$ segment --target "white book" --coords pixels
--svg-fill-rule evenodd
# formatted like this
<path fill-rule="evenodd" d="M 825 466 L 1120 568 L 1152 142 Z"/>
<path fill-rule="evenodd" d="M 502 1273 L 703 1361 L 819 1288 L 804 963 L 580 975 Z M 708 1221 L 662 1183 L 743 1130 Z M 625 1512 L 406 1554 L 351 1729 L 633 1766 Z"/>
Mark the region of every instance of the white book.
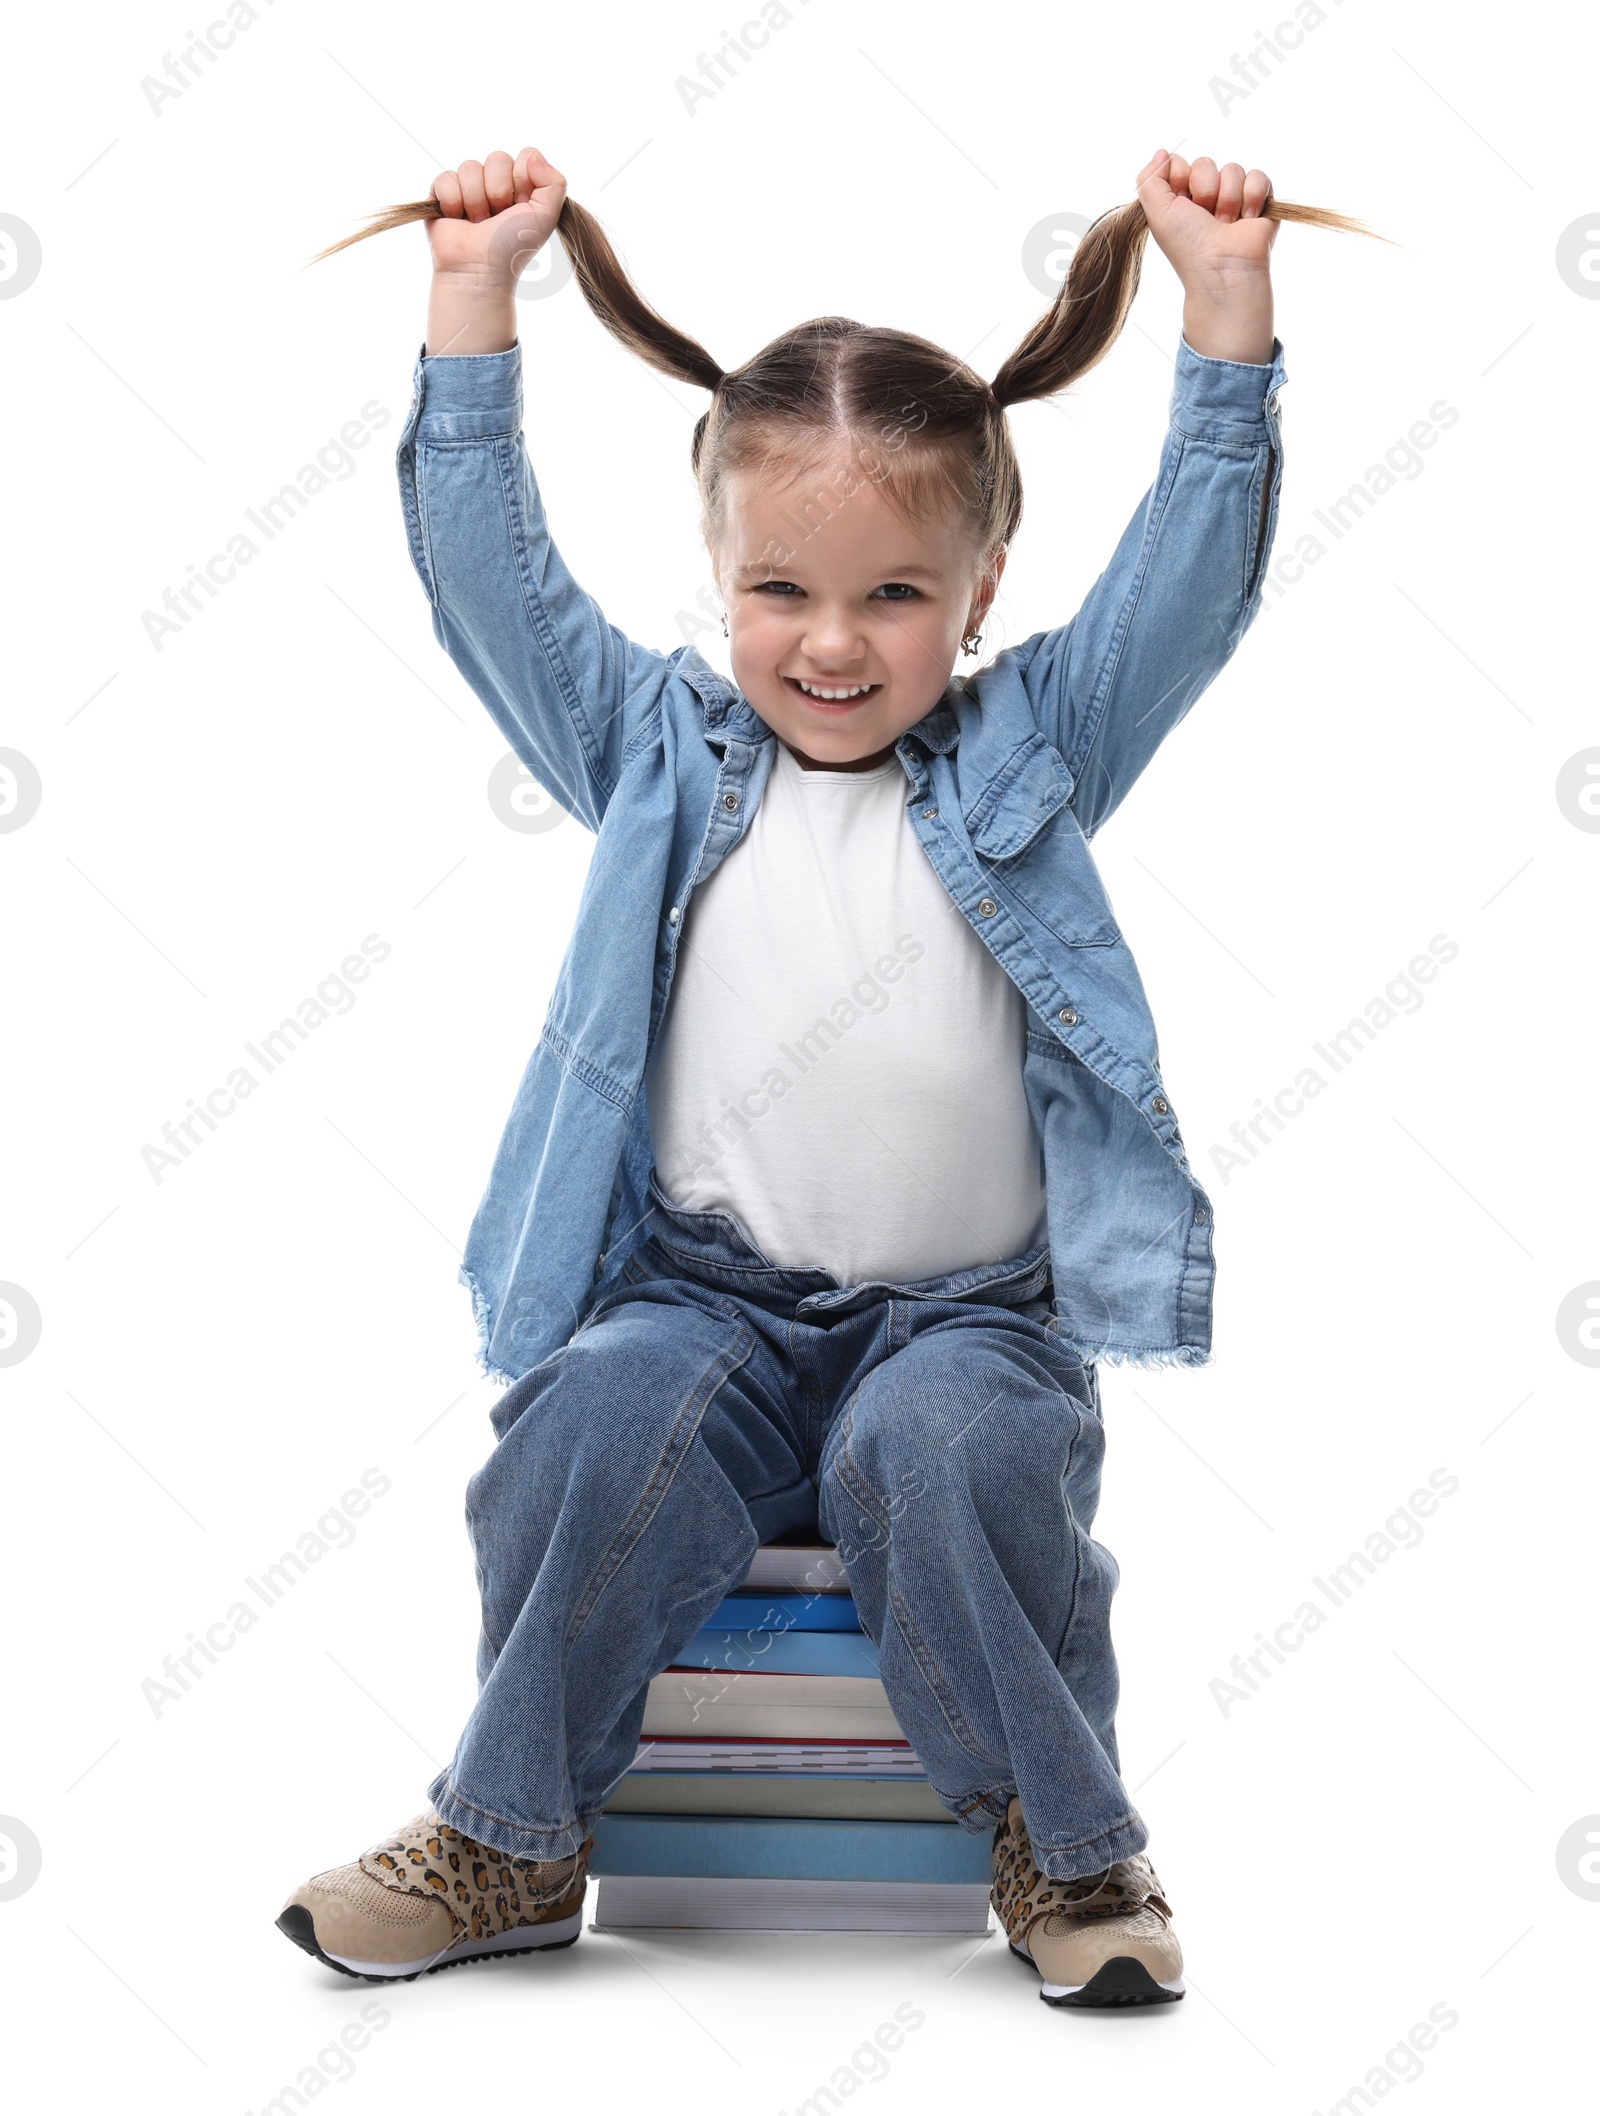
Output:
<path fill-rule="evenodd" d="M 984 1883 L 931 1883 L 739 1878 L 607 1876 L 599 1879 L 594 1929 L 685 1928 L 789 1932 L 857 1931 L 887 1933 L 985 1934 L 989 1929 L 990 1890 Z"/>
<path fill-rule="evenodd" d="M 822 1735 L 861 1741 L 905 1739 L 878 1677 L 767 1674 L 763 1672 L 671 1667 L 650 1682 L 642 1730 L 643 1736 L 680 1735 L 716 1738 L 760 1736 L 801 1740 Z"/>
<path fill-rule="evenodd" d="M 791 1774 L 699 1770 L 628 1772 L 606 1801 L 606 1814 L 696 1815 L 726 1818 L 910 1821 L 952 1824 L 950 1815 L 924 1777 L 901 1773 L 888 1776 L 815 1772 Z"/>
<path fill-rule="evenodd" d="M 819 1544 L 776 1544 L 759 1547 L 743 1585 L 748 1589 L 767 1591 L 849 1593 L 849 1584 L 845 1568 L 835 1546 Z"/>

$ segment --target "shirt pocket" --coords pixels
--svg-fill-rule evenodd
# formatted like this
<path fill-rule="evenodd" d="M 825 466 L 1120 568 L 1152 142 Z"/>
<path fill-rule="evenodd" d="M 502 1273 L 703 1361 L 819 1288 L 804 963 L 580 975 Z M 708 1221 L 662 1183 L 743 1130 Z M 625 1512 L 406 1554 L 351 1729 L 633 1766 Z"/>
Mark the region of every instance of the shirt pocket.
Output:
<path fill-rule="evenodd" d="M 1075 784 L 1058 750 L 1036 731 L 1008 757 L 965 818 L 974 853 L 1004 892 L 1057 937 L 1070 946 L 1112 946 L 1122 939 L 1086 839 L 1069 805 Z"/>

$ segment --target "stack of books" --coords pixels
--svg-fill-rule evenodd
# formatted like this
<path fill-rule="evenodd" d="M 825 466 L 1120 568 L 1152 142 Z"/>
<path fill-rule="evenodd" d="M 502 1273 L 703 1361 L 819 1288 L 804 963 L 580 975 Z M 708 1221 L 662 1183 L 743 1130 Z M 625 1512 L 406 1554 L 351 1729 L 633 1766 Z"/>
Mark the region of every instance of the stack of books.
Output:
<path fill-rule="evenodd" d="M 982 1934 L 988 1930 L 990 1840 L 962 1829 L 940 1804 L 889 1705 L 879 1674 L 876 1648 L 863 1631 L 835 1548 L 814 1542 L 770 1544 L 759 1550 L 743 1585 L 650 1687 L 640 1750 L 596 1827 L 590 1870 L 599 1880 L 597 1928 L 688 1927 L 801 1931 L 848 1930 Z"/>

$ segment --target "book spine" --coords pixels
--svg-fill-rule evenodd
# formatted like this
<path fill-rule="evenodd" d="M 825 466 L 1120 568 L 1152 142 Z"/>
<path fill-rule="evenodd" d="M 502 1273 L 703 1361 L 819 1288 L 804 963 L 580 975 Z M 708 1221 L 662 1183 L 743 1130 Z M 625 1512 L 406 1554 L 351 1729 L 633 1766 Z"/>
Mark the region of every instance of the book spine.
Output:
<path fill-rule="evenodd" d="M 854 1821 L 604 1814 L 596 1822 L 589 1870 L 594 1874 L 876 1881 L 979 1882 L 991 1878 L 991 1850 L 988 1837 L 942 1823 L 907 1821 Z"/>
<path fill-rule="evenodd" d="M 823 1737 L 860 1742 L 905 1740 L 904 1732 L 887 1703 L 854 1707 L 810 1707 L 800 1704 L 750 1702 L 748 1691 L 716 1703 L 703 1696 L 686 1698 L 656 1693 L 653 1684 L 641 1732 L 646 1739 L 675 1736 L 721 1741 L 775 1740 L 793 1742 Z M 798 1681 L 822 1680 L 802 1677 Z"/>
<path fill-rule="evenodd" d="M 876 1677 L 880 1671 L 876 1646 L 861 1633 L 817 1631 L 812 1632 L 705 1627 L 679 1653 L 677 1665 L 738 1672 Z"/>
<path fill-rule="evenodd" d="M 860 1632 L 861 1628 L 852 1595 L 845 1593 L 791 1594 L 745 1590 L 725 1598 L 708 1621 L 708 1628 L 814 1632 Z"/>

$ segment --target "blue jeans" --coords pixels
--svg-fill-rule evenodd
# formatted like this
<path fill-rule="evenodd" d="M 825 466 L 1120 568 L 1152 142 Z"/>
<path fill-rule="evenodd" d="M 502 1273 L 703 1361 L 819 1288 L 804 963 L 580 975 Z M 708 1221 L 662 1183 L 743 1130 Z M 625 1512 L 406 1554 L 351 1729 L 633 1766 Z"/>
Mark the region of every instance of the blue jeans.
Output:
<path fill-rule="evenodd" d="M 1017 1793 L 1040 1867 L 1056 1880 L 1092 1874 L 1144 1847 L 1148 1834 L 1120 1781 L 1113 1721 L 1118 1685 L 1108 1623 L 1117 1563 L 1091 1536 L 1104 1447 L 1096 1375 L 1060 1343 L 1051 1326 L 1048 1251 L 910 1286 L 840 1287 L 822 1272 L 777 1270 L 749 1246 L 728 1216 L 668 1208 L 656 1194 L 649 1239 L 567 1344 L 520 1378 L 492 1408 L 498 1446 L 469 1484 L 467 1508 L 483 1605 L 478 1698 L 451 1763 L 428 1790 L 443 1820 L 509 1855 L 552 1860 L 579 1847 L 637 1749 L 648 1686 L 741 1581 L 758 1545 L 788 1531 L 817 1529 L 837 1544 L 893 1710 L 943 1804 L 970 1831 L 990 1829 Z"/>

